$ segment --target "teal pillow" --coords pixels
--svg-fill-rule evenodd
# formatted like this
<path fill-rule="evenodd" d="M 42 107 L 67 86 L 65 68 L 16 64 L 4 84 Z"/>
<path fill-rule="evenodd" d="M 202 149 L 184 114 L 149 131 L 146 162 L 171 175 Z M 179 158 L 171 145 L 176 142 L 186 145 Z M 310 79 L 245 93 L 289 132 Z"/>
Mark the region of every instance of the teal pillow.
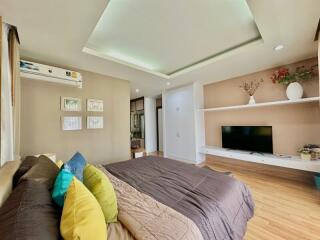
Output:
<path fill-rule="evenodd" d="M 52 198 L 53 200 L 58 206 L 63 207 L 64 203 L 65 194 L 66 194 L 74 176 L 68 169 L 61 169 L 61 170 L 57 176 L 55 181 L 52 194 Z"/>

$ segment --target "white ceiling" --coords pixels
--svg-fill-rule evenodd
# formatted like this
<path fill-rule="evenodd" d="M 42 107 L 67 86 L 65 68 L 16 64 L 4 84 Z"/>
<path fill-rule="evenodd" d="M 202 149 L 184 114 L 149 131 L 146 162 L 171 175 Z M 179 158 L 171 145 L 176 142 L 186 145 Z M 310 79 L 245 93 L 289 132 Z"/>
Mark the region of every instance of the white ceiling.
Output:
<path fill-rule="evenodd" d="M 148 71 L 165 77 L 200 62 L 218 55 L 230 49 L 261 39 L 261 37 L 251 13 L 245 0 L 203 0 L 199 1 L 171 0 L 152 1 L 148 0 L 133 1 L 129 0 L 111 0 L 90 37 L 86 47 L 104 56 L 108 59 L 115 59 L 121 62 L 139 67 Z"/>
<path fill-rule="evenodd" d="M 107 6 L 107 0 L 30 0 L 26 1 L 12 0 L 0 0 L 0 13 L 5 21 L 18 27 L 21 43 L 21 55 L 26 58 L 56 65 L 72 67 L 100 73 L 131 81 L 132 89 L 132 97 L 147 96 L 153 96 L 159 94 L 164 88 L 180 86 L 195 81 L 206 83 L 222 80 L 289 63 L 316 56 L 317 52 L 317 45 L 313 40 L 320 14 L 320 0 L 246 0 L 263 39 L 263 43 L 248 45 L 230 54 L 225 54 L 208 64 L 170 79 L 170 86 L 166 85 L 168 79 L 112 61 L 88 54 L 82 51 L 99 21 Z M 174 3 L 162 0 L 164 1 L 147 1 L 148 17 L 155 16 L 158 22 L 160 13 L 174 14 L 175 9 L 185 9 L 194 8 L 196 17 L 199 0 L 178 1 Z M 197 25 L 192 25 L 191 19 L 183 17 L 183 13 L 177 12 L 175 20 L 185 22 L 175 23 L 175 27 L 185 25 L 190 27 L 190 31 L 199 31 L 201 19 L 197 19 Z M 172 39 L 171 36 L 161 36 L 161 39 L 155 38 L 152 46 L 163 46 L 162 41 L 166 40 L 168 45 L 173 41 L 175 45 L 180 42 L 179 48 L 185 43 L 187 39 Z M 274 52 L 273 48 L 280 43 L 286 47 L 281 51 Z M 123 15 L 121 24 L 129 24 L 130 20 Z M 189 58 L 190 51 L 183 52 L 180 48 L 178 52 Z M 141 28 L 139 32 L 148 34 L 150 29 Z M 146 0 L 131 1 L 130 6 L 135 2 L 138 4 L 146 2 Z M 157 26 L 163 22 L 167 27 L 169 23 L 160 18 Z M 180 55 L 169 61 L 179 61 L 183 59 Z M 221 9 L 217 7 L 211 14 L 217 15 Z M 196 39 L 195 49 L 204 39 Z M 223 21 L 219 22 L 222 29 L 226 23 Z M 210 0 L 216 4 L 224 0 Z M 112 0 L 126 3 L 128 0 Z M 207 10 L 204 19 L 209 19 Z M 209 34 L 207 28 L 202 33 Z M 139 93 L 135 92 L 136 87 L 140 89 Z M 204 47 L 215 47 L 208 44 Z M 189 16 L 193 11 L 187 11 Z M 164 57 L 164 52 L 158 55 Z M 208 0 L 202 2 L 209 4 Z M 199 3 L 199 8 L 204 7 Z M 191 51 L 196 54 L 197 50 Z M 176 50 L 174 46 L 170 49 Z M 213 53 L 208 51 L 208 55 Z"/>

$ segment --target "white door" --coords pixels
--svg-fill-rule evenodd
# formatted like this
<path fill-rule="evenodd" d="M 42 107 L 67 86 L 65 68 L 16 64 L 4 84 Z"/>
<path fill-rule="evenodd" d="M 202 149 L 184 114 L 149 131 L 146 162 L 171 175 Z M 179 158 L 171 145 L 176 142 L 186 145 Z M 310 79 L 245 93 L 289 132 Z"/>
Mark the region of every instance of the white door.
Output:
<path fill-rule="evenodd" d="M 159 151 L 163 152 L 163 123 L 162 112 L 162 108 L 159 108 L 158 111 L 158 139 L 159 147 Z"/>

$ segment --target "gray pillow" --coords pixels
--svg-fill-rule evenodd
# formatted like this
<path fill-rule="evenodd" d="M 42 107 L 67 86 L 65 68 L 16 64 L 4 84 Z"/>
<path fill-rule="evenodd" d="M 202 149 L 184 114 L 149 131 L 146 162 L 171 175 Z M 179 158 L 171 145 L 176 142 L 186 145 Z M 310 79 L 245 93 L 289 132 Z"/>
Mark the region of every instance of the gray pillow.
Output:
<path fill-rule="evenodd" d="M 27 156 L 22 162 L 19 167 L 17 171 L 15 173 L 13 177 L 13 180 L 12 183 L 14 189 L 17 185 L 21 177 L 35 165 L 38 163 L 38 157 L 32 156 Z"/>
<path fill-rule="evenodd" d="M 0 236 L 1 240 L 54 240 L 61 239 L 59 228 L 61 212 L 54 204 L 51 199 L 51 195 L 45 184 L 31 180 L 27 180 L 19 183 L 2 207 L 0 209 Z"/>
<path fill-rule="evenodd" d="M 58 174 L 59 170 L 60 170 L 56 164 L 46 156 L 42 155 L 39 158 L 38 163 L 35 165 L 20 178 L 19 182 L 30 179 L 39 182 L 44 183 L 46 184 L 48 189 L 52 189 L 55 179 Z"/>

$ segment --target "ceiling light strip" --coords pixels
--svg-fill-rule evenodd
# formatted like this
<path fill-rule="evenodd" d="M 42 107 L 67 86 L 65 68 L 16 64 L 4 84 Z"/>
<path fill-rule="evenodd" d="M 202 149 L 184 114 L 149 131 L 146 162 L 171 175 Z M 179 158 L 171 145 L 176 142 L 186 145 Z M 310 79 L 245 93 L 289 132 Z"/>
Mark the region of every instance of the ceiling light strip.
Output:
<path fill-rule="evenodd" d="M 189 72 L 220 60 L 235 54 L 245 49 L 250 46 L 258 44 L 263 42 L 261 35 L 258 37 L 253 39 L 237 45 L 203 59 L 196 62 L 174 71 L 168 74 L 165 74 L 142 67 L 117 58 L 112 57 L 106 54 L 101 53 L 93 49 L 86 47 L 84 47 L 82 51 L 89 54 L 119 63 L 138 70 L 144 71 L 157 76 L 161 77 L 165 79 L 171 79 L 185 73 Z"/>
<path fill-rule="evenodd" d="M 122 64 L 135 69 L 150 73 L 151 74 L 167 79 L 171 78 L 170 77 L 170 76 L 159 72 L 148 69 L 126 61 L 116 58 L 110 56 L 106 54 L 101 53 L 93 49 L 86 47 L 85 47 L 81 50 L 84 52 L 91 55 L 109 60 L 115 62 Z"/>
<path fill-rule="evenodd" d="M 215 54 L 203 59 L 176 70 L 169 73 L 167 74 L 171 78 L 176 76 L 182 74 L 209 64 L 215 62 L 239 51 L 244 49 L 244 47 L 248 47 L 250 45 L 254 45 L 258 43 L 263 43 L 263 38 L 262 40 L 261 34 L 260 36 L 245 42 L 232 47 Z"/>

